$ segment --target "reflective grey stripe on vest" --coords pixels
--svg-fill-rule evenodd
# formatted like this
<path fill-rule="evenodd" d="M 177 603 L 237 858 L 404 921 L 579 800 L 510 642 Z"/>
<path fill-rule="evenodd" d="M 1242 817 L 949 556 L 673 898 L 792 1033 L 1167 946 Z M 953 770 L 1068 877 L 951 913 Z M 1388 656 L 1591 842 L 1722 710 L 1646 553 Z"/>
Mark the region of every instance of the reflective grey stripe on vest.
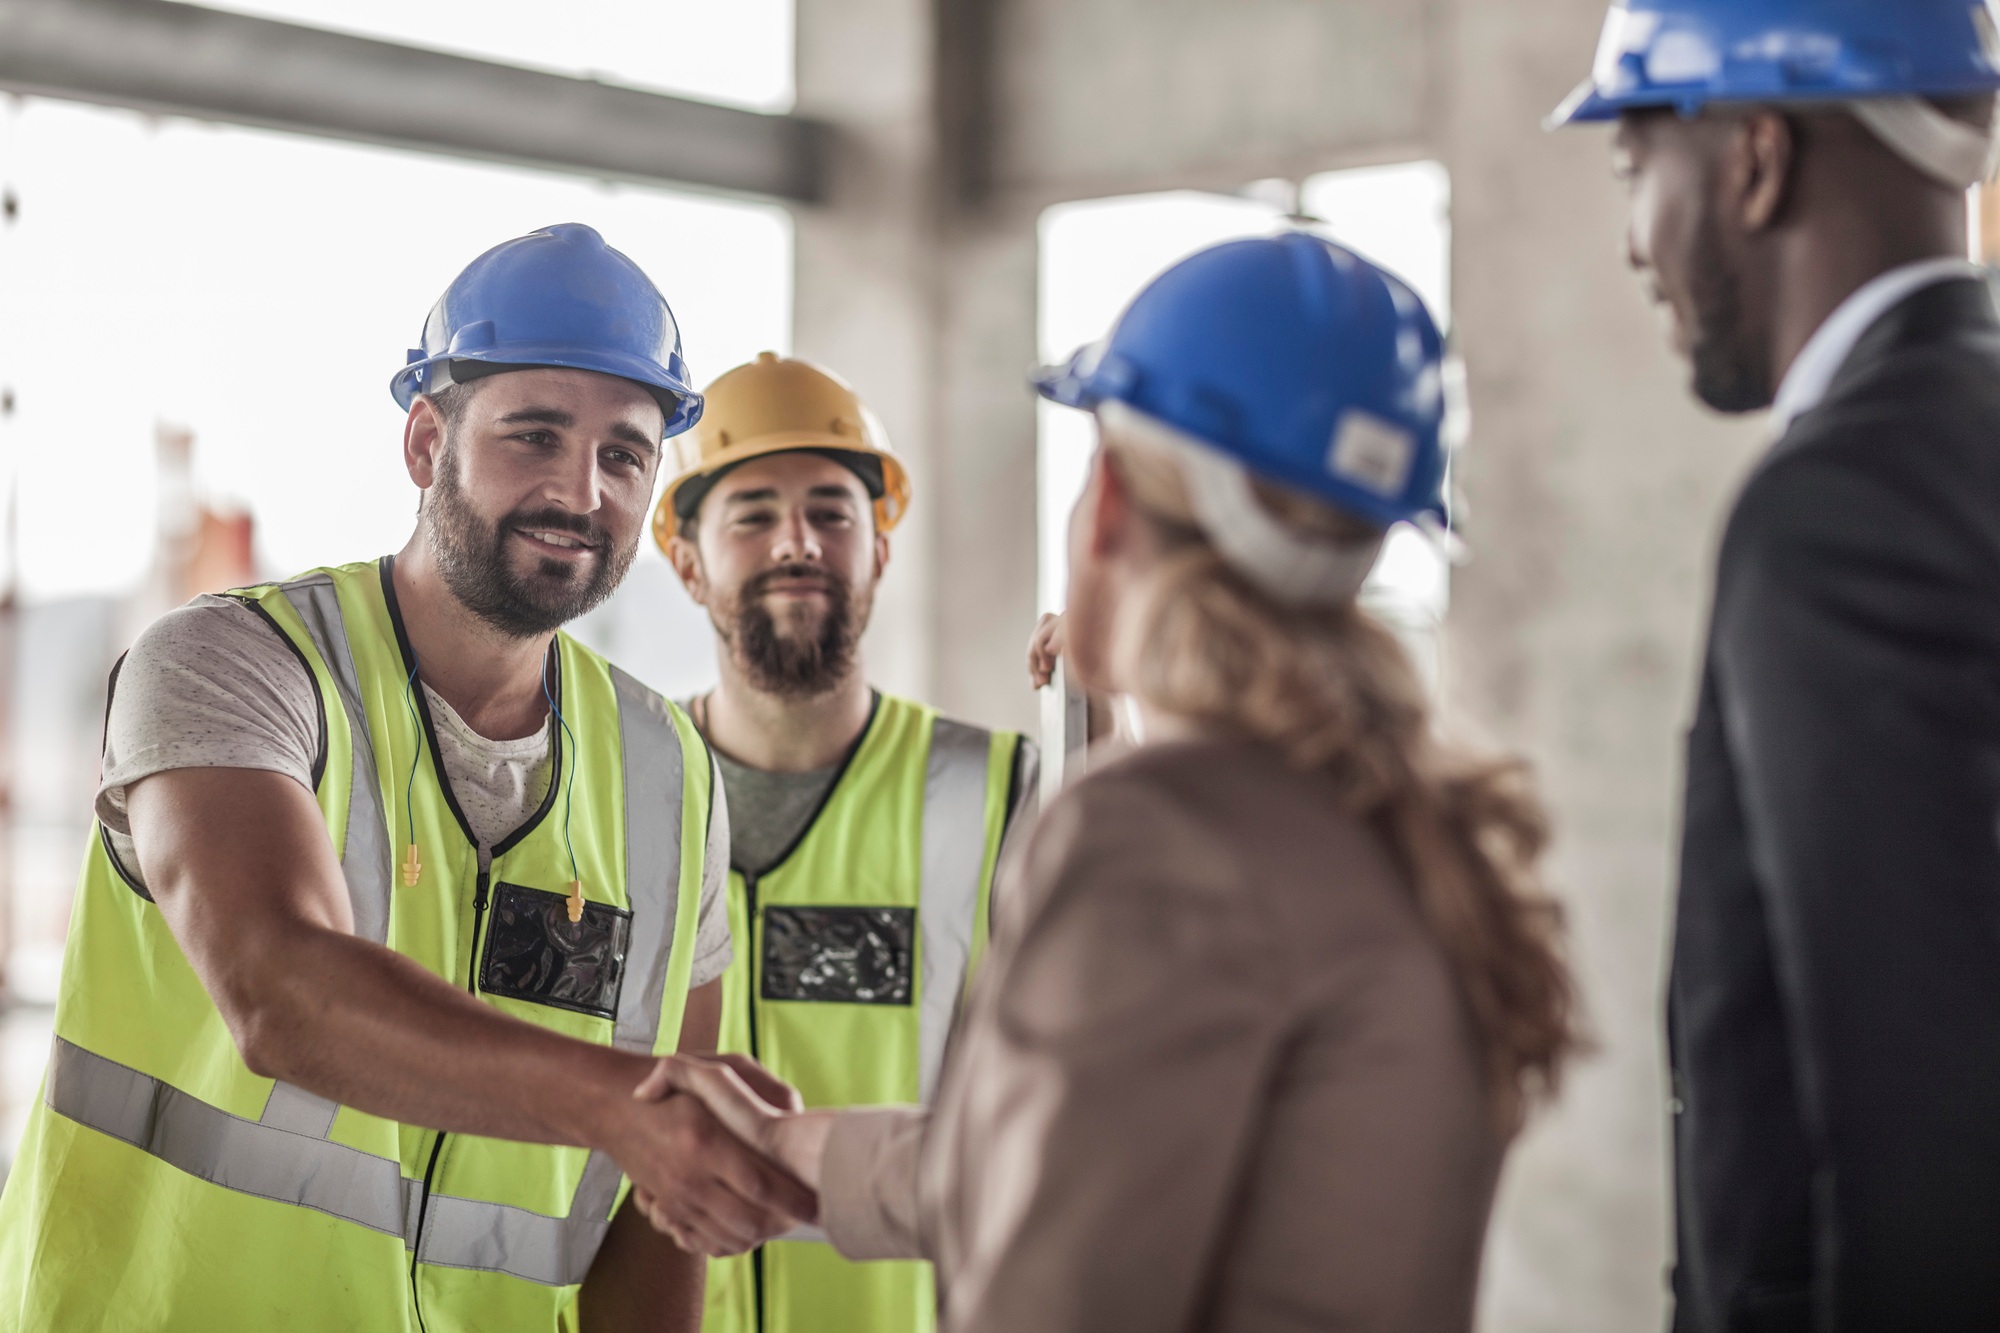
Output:
<path fill-rule="evenodd" d="M 316 1210 L 391 1235 L 404 1234 L 405 1184 L 397 1162 L 324 1140 L 237 1117 L 140 1072 L 97 1055 L 58 1037 L 53 1044 L 44 1099 L 53 1111 L 150 1154 L 188 1174 L 232 1190 Z"/>
<path fill-rule="evenodd" d="M 509 1274 L 546 1285 L 572 1285 L 583 1280 L 606 1231 L 622 1175 L 618 1165 L 604 1152 L 590 1153 L 566 1217 L 554 1217 L 495 1203 L 434 1194 L 421 1210 L 418 1184 L 401 1176 L 400 1163 L 326 1140 L 337 1104 L 283 1083 L 275 1086 L 260 1122 L 237 1117 L 170 1085 L 57 1037 L 44 1096 L 52 1111 L 134 1146 L 189 1174 L 226 1188 L 318 1211 L 402 1238 L 407 1248 L 420 1246 L 419 1262 Z M 679 893 L 681 810 L 684 776 L 679 738 L 659 698 L 617 672 L 626 809 L 628 893 L 634 917 L 627 979 L 621 990 L 614 1042 L 627 1049 L 650 1052 L 657 1035 Z M 365 722 L 357 722 L 357 738 L 366 738 Z M 371 766 L 364 786 L 376 790 Z"/>
<path fill-rule="evenodd" d="M 356 936 L 377 943 L 386 943 L 391 903 L 392 852 L 358 672 L 345 629 L 336 587 L 331 577 L 319 573 L 280 586 L 281 590 L 296 611 L 334 680 L 348 722 L 352 763 L 346 837 L 341 866 L 348 886 Z"/>
<path fill-rule="evenodd" d="M 674 923 L 678 908 L 684 768 L 678 733 L 661 698 L 615 667 L 611 669 L 619 707 L 625 801 L 627 889 L 634 919 L 613 1042 L 622 1049 L 650 1053 L 657 1039 Z M 608 1227 L 623 1172 L 607 1153 L 591 1152 L 566 1217 L 557 1218 L 509 1206 L 434 1194 L 429 1201 L 417 1258 L 422 1263 L 506 1273 L 545 1285 L 568 1285 L 582 1282 Z"/>
<path fill-rule="evenodd" d="M 657 1037 L 674 924 L 678 914 L 684 778 L 682 748 L 665 700 L 618 668 L 611 667 L 621 727 L 628 886 L 634 918 L 613 1044 L 622 1049 L 650 1053 Z"/>
<path fill-rule="evenodd" d="M 342 871 L 348 887 L 355 936 L 377 943 L 386 943 L 390 906 L 391 849 L 358 676 L 334 582 L 328 575 L 317 574 L 280 585 L 333 679 L 347 721 L 352 756 L 346 838 L 342 853 Z M 280 1081 L 274 1086 L 260 1123 L 324 1139 L 330 1132 L 339 1108 L 336 1101 Z"/>
<path fill-rule="evenodd" d="M 926 1105 L 932 1100 L 942 1068 L 945 1044 L 966 976 L 975 928 L 987 847 L 986 814 L 990 732 L 939 717 L 934 724 L 927 766 L 923 817 L 920 923 L 922 960 L 919 1025 L 920 1097 Z"/>

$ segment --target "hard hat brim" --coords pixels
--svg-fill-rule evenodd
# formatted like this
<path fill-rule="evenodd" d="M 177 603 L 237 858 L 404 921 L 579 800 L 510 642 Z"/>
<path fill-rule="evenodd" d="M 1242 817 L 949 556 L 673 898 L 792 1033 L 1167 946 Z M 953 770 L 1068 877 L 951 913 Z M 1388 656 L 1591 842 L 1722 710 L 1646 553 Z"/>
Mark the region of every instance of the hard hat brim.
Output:
<path fill-rule="evenodd" d="M 908 472 L 895 453 L 864 444 L 851 437 L 829 432 L 778 432 L 720 451 L 698 467 L 678 475 L 667 485 L 654 509 L 652 527 L 656 544 L 664 554 L 680 525 L 675 506 L 676 495 L 691 482 L 730 469 L 757 458 L 779 453 L 823 451 L 862 455 L 879 461 L 883 475 L 883 494 L 873 500 L 877 532 L 887 533 L 898 525 L 909 508 L 911 489 Z"/>
<path fill-rule="evenodd" d="M 1897 93 L 1860 91 L 1831 93 L 1821 90 L 1746 90 L 1738 92 L 1717 92 L 1701 87 L 1643 89 L 1627 95 L 1614 96 L 1603 93 L 1594 80 L 1587 79 L 1544 120 L 1544 128 L 1551 131 L 1574 125 L 1610 122 L 1630 112 L 1673 110 L 1692 119 L 1708 106 L 1837 107 L 1857 101 L 1905 96 Z M 1996 92 L 1992 85 L 1928 89 L 1908 95 L 1929 98 L 1972 97 Z"/>
<path fill-rule="evenodd" d="M 670 438 L 692 427 L 700 419 L 704 396 L 689 383 L 683 368 L 662 366 L 640 357 L 614 351 L 588 350 L 555 346 L 502 346 L 475 354 L 445 353 L 406 365 L 392 378 L 391 393 L 398 405 L 407 411 L 417 396 L 437 388 L 435 370 L 459 363 L 494 367 L 492 374 L 521 369 L 571 369 L 610 375 L 640 384 L 660 403 L 665 417 L 663 438 Z"/>
<path fill-rule="evenodd" d="M 1594 79 L 1584 79 L 1544 121 L 1544 129 L 1552 131 L 1574 124 L 1597 123 L 1616 119 L 1626 108 L 1602 95 Z"/>

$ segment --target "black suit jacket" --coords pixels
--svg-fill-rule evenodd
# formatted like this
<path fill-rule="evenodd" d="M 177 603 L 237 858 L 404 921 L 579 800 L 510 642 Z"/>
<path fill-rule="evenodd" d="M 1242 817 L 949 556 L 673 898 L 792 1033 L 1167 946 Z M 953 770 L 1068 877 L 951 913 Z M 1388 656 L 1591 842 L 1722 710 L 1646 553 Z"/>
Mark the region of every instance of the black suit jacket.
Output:
<path fill-rule="evenodd" d="M 1749 479 L 1726 528 L 1698 716 L 1690 736 L 1682 871 L 1669 995 L 1679 1252 L 1674 1284 L 1680 1333 L 2000 1329 L 2000 325 L 1986 284 L 1967 278 L 1924 289 L 1884 316 L 1859 343 L 1822 405 L 1800 418 Z"/>

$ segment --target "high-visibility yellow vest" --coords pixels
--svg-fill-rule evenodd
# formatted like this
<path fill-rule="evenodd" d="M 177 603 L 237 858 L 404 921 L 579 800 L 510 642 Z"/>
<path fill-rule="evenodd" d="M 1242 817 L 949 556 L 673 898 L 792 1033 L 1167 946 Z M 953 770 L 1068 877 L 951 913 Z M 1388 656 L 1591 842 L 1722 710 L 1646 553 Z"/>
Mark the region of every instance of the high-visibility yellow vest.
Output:
<path fill-rule="evenodd" d="M 1020 737 L 953 722 L 916 703 L 879 695 L 874 715 L 808 831 L 777 866 L 756 877 L 732 870 L 728 911 L 737 953 L 724 977 L 721 1049 L 751 1054 L 799 1089 L 807 1106 L 928 1102 L 941 1069 L 945 1039 L 969 975 L 986 946 L 992 878 L 1008 816 Z M 929 1333 L 936 1325 L 936 1297 L 930 1265 L 918 1262 L 850 1263 L 821 1238 L 775 1240 L 749 1255 L 710 1262 L 704 1328 L 709 1333 Z"/>
<path fill-rule="evenodd" d="M 552 1331 L 566 1318 L 627 1184 L 605 1153 L 452 1134 L 379 1118 L 251 1072 L 158 911 L 98 828 L 86 859 L 68 938 L 49 1071 L 0 1206 L 0 1326 L 29 1330 L 187 1330 L 191 1333 Z M 385 559 L 237 592 L 294 647 L 318 688 L 321 722 L 315 793 L 346 879 L 357 935 L 391 947 L 514 1018 L 590 1042 L 650 1053 L 675 1046 L 688 987 L 713 779 L 705 747 L 685 714 L 562 634 L 553 646 L 549 679 L 575 739 L 559 746 L 548 795 L 528 822 L 493 848 L 490 873 L 481 873 L 474 841 L 445 782 Z M 572 873 L 564 816 L 588 903 L 581 922 L 570 924 L 565 896 Z M 423 866 L 414 888 L 396 873 L 413 824 Z M 256 837 L 256 830 L 221 826 L 214 837 Z"/>

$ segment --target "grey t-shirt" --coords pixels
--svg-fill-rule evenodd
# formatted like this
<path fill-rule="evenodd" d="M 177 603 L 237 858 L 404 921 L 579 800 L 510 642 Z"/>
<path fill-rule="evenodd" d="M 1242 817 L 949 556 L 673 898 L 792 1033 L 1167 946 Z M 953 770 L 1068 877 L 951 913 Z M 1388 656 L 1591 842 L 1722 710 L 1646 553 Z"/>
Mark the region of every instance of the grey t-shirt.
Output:
<path fill-rule="evenodd" d="M 231 598 L 204 596 L 163 616 L 139 637 L 121 668 L 106 730 L 102 780 L 95 807 L 123 864 L 136 875 L 139 869 L 124 805 L 127 786 L 155 773 L 189 767 L 247 768 L 283 773 L 311 790 L 311 769 L 318 743 L 318 712 L 313 682 L 292 650 L 254 611 Z M 529 738 L 495 741 L 478 735 L 438 694 L 425 687 L 446 775 L 486 858 L 488 849 L 527 819 L 547 792 L 551 762 L 549 723 Z M 733 954 L 723 890 L 728 862 L 729 819 L 721 786 L 717 789 L 698 913 L 691 985 L 701 986 L 723 975 Z"/>
<path fill-rule="evenodd" d="M 764 875 L 776 867 L 806 834 L 844 768 L 845 762 L 803 772 L 774 772 L 746 766 L 711 745 L 723 783 L 729 793 L 730 847 L 733 867 L 752 875 Z M 1022 816 L 1033 809 L 1039 790 L 1039 752 L 1035 745 L 1023 737 L 1015 765 L 1015 799 L 1004 838 L 1010 845 L 1025 820 Z M 691 700 L 684 704 L 700 722 L 706 714 Z"/>
<path fill-rule="evenodd" d="M 725 786 L 730 794 L 730 836 L 732 861 L 737 868 L 754 876 L 769 872 L 798 843 L 821 808 L 843 766 L 838 764 L 800 773 L 774 772 L 748 767 L 711 747 Z"/>

